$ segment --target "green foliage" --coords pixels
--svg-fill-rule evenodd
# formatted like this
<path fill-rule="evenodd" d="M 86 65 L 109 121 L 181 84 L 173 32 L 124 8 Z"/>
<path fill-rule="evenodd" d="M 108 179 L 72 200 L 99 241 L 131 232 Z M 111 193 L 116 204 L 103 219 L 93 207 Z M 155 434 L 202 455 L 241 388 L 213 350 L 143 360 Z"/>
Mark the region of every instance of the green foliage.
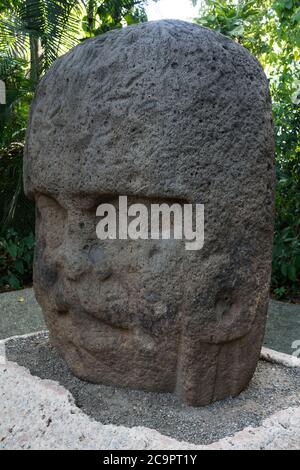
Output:
<path fill-rule="evenodd" d="M 300 128 L 300 0 L 205 0 L 200 13 L 200 17 L 195 20 L 197 23 L 216 30 L 230 37 L 243 45 L 260 60 L 268 76 L 273 100 L 274 119 L 276 132 L 276 152 L 277 190 L 276 199 L 277 215 L 276 219 L 272 278 L 274 291 L 280 298 L 292 294 L 299 293 L 300 285 Z"/>
<path fill-rule="evenodd" d="M 30 81 L 26 76 L 26 63 L 23 59 L 6 57 L 0 50 L 0 79 L 6 84 L 6 105 L 0 105 L 0 148 L 8 144 L 13 141 L 23 141 L 25 133 L 26 123 L 29 107 L 32 97 L 32 86 Z"/>
<path fill-rule="evenodd" d="M 12 226 L 19 231 L 26 233 L 34 228 L 34 206 L 32 202 L 25 197 L 23 190 L 22 172 L 23 160 L 23 143 L 12 143 L 7 147 L 0 148 L 0 179 L 1 183 L 0 188 L 1 207 L 0 208 L 0 222 L 1 224 L 0 235 Z"/>
<path fill-rule="evenodd" d="M 276 236 L 274 245 L 273 268 L 273 285 L 276 294 L 282 297 L 289 292 L 296 292 L 299 288 L 300 257 L 300 242 L 299 235 L 295 237 L 294 226 L 290 227 L 287 227 L 281 231 L 276 233 Z M 299 220 L 296 229 L 300 230 L 300 218 Z"/>
<path fill-rule="evenodd" d="M 26 237 L 20 235 L 12 229 L 5 232 L 5 236 L 0 237 L 0 289 L 7 288 L 18 289 L 24 285 L 31 283 L 33 257 L 34 237 L 31 231 Z"/>
<path fill-rule="evenodd" d="M 7 2 L 0 17 L 0 50 L 6 53 L 7 57 L 16 57 L 25 59 L 30 61 L 30 72 L 32 81 L 37 83 L 42 73 L 47 70 L 57 57 L 78 43 L 79 36 L 78 25 L 78 19 L 82 9 L 81 3 L 77 0 L 13 0 Z"/>
<path fill-rule="evenodd" d="M 219 0 L 217 1 L 213 0 L 209 0 L 205 2 L 202 16 L 195 21 L 203 26 L 211 28 L 228 36 L 234 38 L 242 38 L 249 23 L 259 12 L 256 1 L 239 2 Z"/>
<path fill-rule="evenodd" d="M 86 2 L 85 0 L 86 14 L 83 19 L 83 29 L 87 35 L 87 37 L 90 37 L 104 33 L 111 30 L 121 28 L 125 25 L 131 25 L 147 21 L 147 16 L 144 7 L 146 0 L 87 0 Z"/>
<path fill-rule="evenodd" d="M 6 105 L 0 105 L 0 195 L 1 199 L 0 216 L 0 234 L 8 228 L 12 226 L 19 230 L 30 231 L 33 226 L 33 206 L 24 196 L 22 184 L 22 162 L 24 141 L 27 117 L 30 103 L 32 98 L 32 85 L 30 81 L 26 76 L 24 60 L 16 58 L 11 58 L 0 56 L 0 79 L 6 83 Z"/>

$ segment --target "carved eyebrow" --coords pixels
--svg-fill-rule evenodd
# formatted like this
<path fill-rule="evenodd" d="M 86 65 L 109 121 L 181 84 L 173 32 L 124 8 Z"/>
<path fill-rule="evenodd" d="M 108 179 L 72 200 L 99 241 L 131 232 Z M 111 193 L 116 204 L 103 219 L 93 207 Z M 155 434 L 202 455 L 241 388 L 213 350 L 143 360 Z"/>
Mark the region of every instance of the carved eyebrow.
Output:
<path fill-rule="evenodd" d="M 137 204 L 141 203 L 147 206 L 151 204 L 167 204 L 169 205 L 178 204 L 182 206 L 185 204 L 190 204 L 191 202 L 187 198 L 181 197 L 156 196 L 147 196 L 142 194 L 138 195 L 136 194 L 134 195 L 127 195 L 127 201 L 128 205 Z M 109 194 L 106 193 L 95 197 L 95 201 L 93 206 L 87 210 L 92 211 L 96 211 L 99 205 L 107 203 L 114 203 L 118 206 L 120 196 L 124 196 L 126 194 L 119 194 L 115 193 Z"/>
<path fill-rule="evenodd" d="M 91 212 L 96 212 L 97 209 L 99 205 L 107 203 L 111 203 L 115 201 L 118 201 L 119 195 L 120 194 L 112 193 L 110 194 L 107 193 L 103 194 L 92 194 L 94 195 L 89 194 L 86 201 L 85 206 L 86 210 L 90 211 Z M 88 201 L 90 201 L 90 204 L 88 204 Z"/>
<path fill-rule="evenodd" d="M 40 207 L 42 198 L 47 199 L 48 203 L 47 205 L 51 204 L 58 206 L 66 211 L 71 205 L 82 211 L 96 212 L 99 205 L 108 202 L 112 202 L 118 200 L 119 195 L 115 193 L 110 194 L 84 193 L 76 193 L 65 195 L 64 199 L 63 197 L 64 202 L 60 201 L 59 195 L 54 193 L 46 192 L 41 193 L 36 193 L 35 198 L 36 202 Z"/>
<path fill-rule="evenodd" d="M 35 199 L 37 204 L 40 208 L 44 205 L 45 206 L 47 205 L 58 206 L 62 209 L 65 209 L 57 199 L 57 196 L 52 195 L 54 194 L 44 193 L 38 193 L 37 195 L 36 193 Z M 47 204 L 43 204 L 43 198 L 46 202 L 47 200 Z"/>

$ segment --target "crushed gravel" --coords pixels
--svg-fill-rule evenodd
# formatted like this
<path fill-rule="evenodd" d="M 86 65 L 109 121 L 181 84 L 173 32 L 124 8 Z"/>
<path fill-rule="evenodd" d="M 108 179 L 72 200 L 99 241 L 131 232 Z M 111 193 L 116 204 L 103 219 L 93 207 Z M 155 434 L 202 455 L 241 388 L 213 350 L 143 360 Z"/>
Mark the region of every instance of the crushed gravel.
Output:
<path fill-rule="evenodd" d="M 71 392 L 78 407 L 82 409 L 86 414 L 103 424 L 123 425 L 127 427 L 144 426 L 156 430 L 165 435 L 188 442 L 198 444 L 209 444 L 225 437 L 230 436 L 248 426 L 260 426 L 263 421 L 277 411 L 300 405 L 300 369 L 289 369 L 282 366 L 277 366 L 264 362 L 260 362 L 254 378 L 249 388 L 237 398 L 226 400 L 204 408 L 194 408 L 181 404 L 172 394 L 147 393 L 143 392 L 87 383 L 74 377 L 55 349 L 51 346 L 46 333 L 32 337 L 9 341 L 6 345 L 7 359 L 29 369 L 32 375 L 58 382 Z"/>

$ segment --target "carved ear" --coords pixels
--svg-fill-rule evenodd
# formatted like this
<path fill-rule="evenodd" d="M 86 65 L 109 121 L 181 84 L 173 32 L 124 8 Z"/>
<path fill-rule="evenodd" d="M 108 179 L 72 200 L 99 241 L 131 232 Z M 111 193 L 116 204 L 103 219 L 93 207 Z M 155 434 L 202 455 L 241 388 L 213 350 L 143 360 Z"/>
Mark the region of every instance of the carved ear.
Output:
<path fill-rule="evenodd" d="M 60 210 L 64 210 L 62 206 L 54 199 L 54 197 L 43 194 L 36 194 L 35 199 L 39 210 L 41 210 L 45 208 L 51 208 Z"/>

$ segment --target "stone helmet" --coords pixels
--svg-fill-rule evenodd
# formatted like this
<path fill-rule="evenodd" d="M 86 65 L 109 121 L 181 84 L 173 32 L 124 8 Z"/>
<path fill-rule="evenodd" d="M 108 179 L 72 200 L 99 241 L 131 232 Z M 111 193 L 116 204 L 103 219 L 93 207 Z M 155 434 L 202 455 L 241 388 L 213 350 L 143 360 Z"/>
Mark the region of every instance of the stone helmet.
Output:
<path fill-rule="evenodd" d="M 53 344 L 60 350 L 74 374 L 85 380 L 152 391 L 172 392 L 189 405 L 204 405 L 241 392 L 248 384 L 257 365 L 264 332 L 269 288 L 274 211 L 274 139 L 268 82 L 260 65 L 243 47 L 220 34 L 194 24 L 178 21 L 161 21 L 146 23 L 110 32 L 84 42 L 56 61 L 39 85 L 30 113 L 26 145 L 24 169 L 25 192 L 35 200 L 37 208 L 36 249 L 34 268 L 34 284 L 37 298 L 43 309 Z M 182 240 L 99 240 L 96 235 L 96 208 L 103 203 L 111 203 L 117 210 L 118 196 L 127 196 L 130 203 L 153 204 L 205 204 L 205 243 L 200 251 L 187 251 Z"/>

